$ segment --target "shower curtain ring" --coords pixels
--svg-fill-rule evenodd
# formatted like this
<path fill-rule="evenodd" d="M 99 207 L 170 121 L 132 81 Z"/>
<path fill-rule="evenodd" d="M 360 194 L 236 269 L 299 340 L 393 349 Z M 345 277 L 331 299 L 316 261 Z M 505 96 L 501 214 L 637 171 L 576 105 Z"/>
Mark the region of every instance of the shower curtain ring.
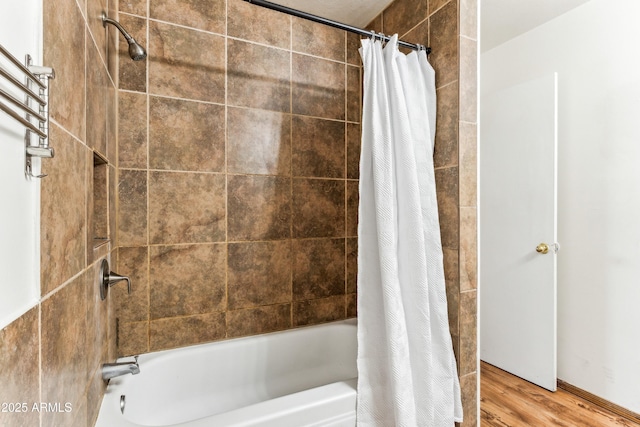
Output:
<path fill-rule="evenodd" d="M 386 46 L 387 41 L 387 37 L 383 32 L 379 32 L 378 35 L 378 36 L 383 47 Z"/>

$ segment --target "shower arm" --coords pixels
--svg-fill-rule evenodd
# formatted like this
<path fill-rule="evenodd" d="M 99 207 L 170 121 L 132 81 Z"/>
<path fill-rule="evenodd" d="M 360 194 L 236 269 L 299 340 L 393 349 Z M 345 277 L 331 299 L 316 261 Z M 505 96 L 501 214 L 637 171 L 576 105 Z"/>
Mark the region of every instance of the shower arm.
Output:
<path fill-rule="evenodd" d="M 105 13 L 103 12 L 101 18 L 102 16 L 103 27 L 107 28 L 106 27 L 107 24 L 111 24 L 115 26 L 121 33 L 125 38 L 127 42 L 135 41 L 131 35 L 124 29 L 120 23 L 112 19 L 107 17 Z"/>
<path fill-rule="evenodd" d="M 106 29 L 107 24 L 111 24 L 115 26 L 125 38 L 129 46 L 128 50 L 130 58 L 136 61 L 144 60 L 147 56 L 145 49 L 139 44 L 135 40 L 123 27 L 120 23 L 115 20 L 108 18 L 104 10 L 101 15 L 103 25 Z"/>

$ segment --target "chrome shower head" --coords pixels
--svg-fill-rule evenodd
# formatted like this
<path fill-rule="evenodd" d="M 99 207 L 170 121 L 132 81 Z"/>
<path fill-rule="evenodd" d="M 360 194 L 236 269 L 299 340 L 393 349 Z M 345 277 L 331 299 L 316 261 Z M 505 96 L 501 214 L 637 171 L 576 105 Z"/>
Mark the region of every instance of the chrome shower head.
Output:
<path fill-rule="evenodd" d="M 147 55 L 145 49 L 139 44 L 135 40 L 122 26 L 120 23 L 112 19 L 108 18 L 104 12 L 103 12 L 101 16 L 104 28 L 108 24 L 114 25 L 121 33 L 125 38 L 129 45 L 128 49 L 129 55 L 134 61 L 139 61 L 145 59 Z"/>
<path fill-rule="evenodd" d="M 129 45 L 128 49 L 129 55 L 134 61 L 139 61 L 145 59 L 147 55 L 145 49 L 132 38 L 128 41 Z"/>

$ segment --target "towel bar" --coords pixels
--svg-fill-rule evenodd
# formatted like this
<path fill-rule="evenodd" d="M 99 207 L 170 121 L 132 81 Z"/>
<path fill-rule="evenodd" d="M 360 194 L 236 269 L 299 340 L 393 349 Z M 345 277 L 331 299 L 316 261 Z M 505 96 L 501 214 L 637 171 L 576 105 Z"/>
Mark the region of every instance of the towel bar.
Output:
<path fill-rule="evenodd" d="M 31 63 L 31 57 L 26 55 L 26 66 L 19 62 L 7 49 L 0 45 L 0 58 L 7 59 L 24 77 L 26 83 L 23 83 L 0 61 L 0 78 L 9 83 L 15 88 L 17 93 L 24 95 L 24 101 L 20 101 L 17 96 L 4 89 L 0 88 L 0 110 L 17 121 L 26 128 L 25 141 L 25 174 L 31 178 L 44 178 L 45 174 L 33 175 L 32 158 L 54 158 L 54 150 L 49 145 L 48 135 L 49 123 L 49 80 L 55 79 L 55 72 L 51 67 L 36 66 Z M 37 143 L 33 144 L 31 133 L 37 134 L 38 139 Z M 37 104 L 37 109 L 32 107 L 32 103 Z"/>

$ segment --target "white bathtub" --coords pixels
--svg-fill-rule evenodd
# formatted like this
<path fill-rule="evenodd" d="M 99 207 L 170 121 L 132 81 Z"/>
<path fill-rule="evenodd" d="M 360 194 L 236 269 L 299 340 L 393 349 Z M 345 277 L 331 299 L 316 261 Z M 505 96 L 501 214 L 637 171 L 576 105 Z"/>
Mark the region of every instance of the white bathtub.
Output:
<path fill-rule="evenodd" d="M 199 345 L 173 350 L 144 354 L 139 357 L 140 374 L 112 378 L 107 388 L 95 427 L 179 426 L 184 427 L 246 427 L 250 426 L 271 427 L 351 427 L 355 426 L 357 340 L 355 319 L 250 337 Z M 120 409 L 121 396 L 125 396 L 124 414 Z"/>

